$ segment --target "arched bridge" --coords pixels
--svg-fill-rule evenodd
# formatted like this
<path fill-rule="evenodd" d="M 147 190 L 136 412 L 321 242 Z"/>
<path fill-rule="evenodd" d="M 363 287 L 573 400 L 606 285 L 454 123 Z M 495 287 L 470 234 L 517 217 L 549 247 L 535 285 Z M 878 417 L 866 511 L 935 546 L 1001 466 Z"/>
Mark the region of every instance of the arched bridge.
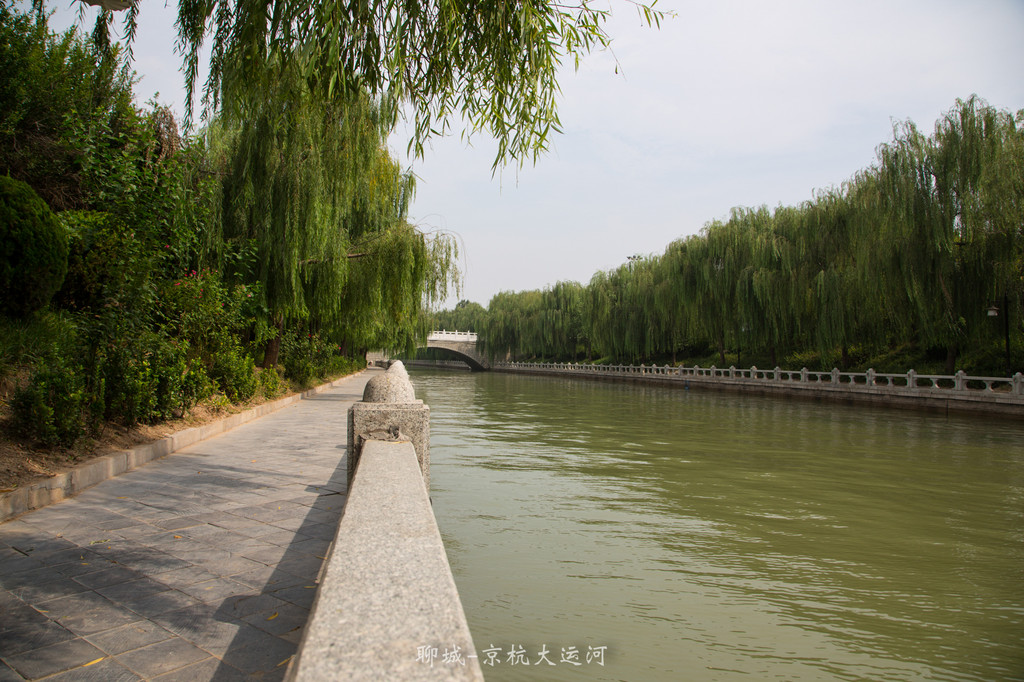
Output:
<path fill-rule="evenodd" d="M 490 369 L 490 361 L 477 350 L 477 334 L 473 332 L 464 332 L 440 330 L 431 332 L 428 336 L 426 347 L 444 349 L 452 353 L 465 362 L 475 371 Z"/>

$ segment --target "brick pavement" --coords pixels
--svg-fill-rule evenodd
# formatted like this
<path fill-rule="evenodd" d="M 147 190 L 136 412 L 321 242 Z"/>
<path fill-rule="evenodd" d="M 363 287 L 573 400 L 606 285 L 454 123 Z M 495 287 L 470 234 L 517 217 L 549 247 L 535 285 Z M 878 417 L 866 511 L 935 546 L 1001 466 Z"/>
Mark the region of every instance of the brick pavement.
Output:
<path fill-rule="evenodd" d="M 282 679 L 302 633 L 315 592 L 317 574 L 336 529 L 345 500 L 346 413 L 350 404 L 360 398 L 369 373 L 363 373 L 319 394 L 87 490 L 73 498 L 0 524 L 0 682 L 43 679 L 55 682 L 152 680 L 189 682 Z"/>

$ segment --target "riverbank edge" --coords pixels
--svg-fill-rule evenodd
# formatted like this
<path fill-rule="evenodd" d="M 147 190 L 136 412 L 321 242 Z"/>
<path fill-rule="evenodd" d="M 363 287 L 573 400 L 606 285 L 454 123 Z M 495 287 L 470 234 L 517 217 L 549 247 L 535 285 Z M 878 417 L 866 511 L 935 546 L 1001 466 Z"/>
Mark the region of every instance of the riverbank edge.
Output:
<path fill-rule="evenodd" d="M 0 523 L 15 519 L 23 514 L 59 502 L 99 483 L 135 469 L 189 446 L 227 432 L 241 425 L 255 420 L 325 391 L 354 376 L 364 373 L 364 369 L 314 387 L 252 408 L 203 425 L 182 430 L 150 443 L 100 456 L 44 480 L 4 493 L 0 493 Z"/>
<path fill-rule="evenodd" d="M 945 414 L 955 413 L 976 415 L 981 414 L 999 418 L 1024 418 L 1024 401 L 997 394 L 957 395 L 937 393 L 942 389 L 918 389 L 912 392 L 881 387 L 860 387 L 852 391 L 842 386 L 766 381 L 752 382 L 721 377 L 712 378 L 708 377 L 593 373 L 577 370 L 571 372 L 550 368 L 509 367 L 496 364 L 489 371 L 513 374 L 557 376 L 556 377 L 667 386 L 683 389 L 696 387 L 769 397 L 784 397 L 821 402 L 825 401 L 848 405 L 870 404 L 876 406 Z"/>

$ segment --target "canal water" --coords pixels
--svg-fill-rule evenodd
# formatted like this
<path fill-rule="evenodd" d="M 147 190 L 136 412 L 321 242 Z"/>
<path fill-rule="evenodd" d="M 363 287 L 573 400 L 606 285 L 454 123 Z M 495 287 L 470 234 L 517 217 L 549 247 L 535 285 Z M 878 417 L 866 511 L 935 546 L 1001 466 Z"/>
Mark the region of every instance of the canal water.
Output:
<path fill-rule="evenodd" d="M 680 389 L 501 374 L 410 369 L 417 393 L 431 408 L 432 502 L 487 680 L 1005 680 L 1024 679 L 1024 424 Z M 454 665 L 441 650 L 434 665 Z"/>

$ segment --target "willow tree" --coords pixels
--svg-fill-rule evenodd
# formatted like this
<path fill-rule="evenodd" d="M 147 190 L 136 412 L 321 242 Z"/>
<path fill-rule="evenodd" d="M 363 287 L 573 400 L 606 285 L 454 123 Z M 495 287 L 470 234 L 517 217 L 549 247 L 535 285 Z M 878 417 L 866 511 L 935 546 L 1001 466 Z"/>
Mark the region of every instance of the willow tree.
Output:
<path fill-rule="evenodd" d="M 669 244 L 664 253 L 655 262 L 653 274 L 654 291 L 652 301 L 654 318 L 660 321 L 659 351 L 671 354 L 673 364 L 677 361 L 677 352 L 695 341 L 694 324 L 693 320 L 694 308 L 686 287 L 687 240 L 678 240 Z"/>
<path fill-rule="evenodd" d="M 750 323 L 746 316 L 749 312 L 750 297 L 740 298 L 741 294 L 749 290 L 745 283 L 749 282 L 750 272 L 752 241 L 749 228 L 745 225 L 744 209 L 734 209 L 728 222 L 713 221 L 703 228 L 701 233 L 704 238 L 703 249 L 689 249 L 688 255 L 700 268 L 699 290 L 695 293 L 699 301 L 699 320 L 709 336 L 715 343 L 722 363 L 724 366 L 726 342 L 729 338 L 736 339 Z"/>
<path fill-rule="evenodd" d="M 577 359 L 579 346 L 586 343 L 586 334 L 583 327 L 582 308 L 583 287 L 577 282 L 561 281 L 541 292 L 540 308 L 537 313 L 535 321 L 538 344 L 542 355 L 561 360 Z"/>
<path fill-rule="evenodd" d="M 824 356 L 838 349 L 843 369 L 850 365 L 849 348 L 858 343 L 876 345 L 880 338 L 871 330 L 877 330 L 882 312 L 878 307 L 881 298 L 876 294 L 871 280 L 862 277 L 863 271 L 857 267 L 856 248 L 857 235 L 855 207 L 850 195 L 859 191 L 851 182 L 842 187 L 819 192 L 813 200 L 803 205 L 796 235 L 798 256 L 792 267 L 799 273 L 802 286 L 806 287 L 805 327 L 808 333 L 807 343 L 816 347 Z"/>
<path fill-rule="evenodd" d="M 413 328 L 424 293 L 444 290 L 453 271 L 452 245 L 445 242 L 432 245 L 407 224 L 406 215 L 413 187 L 411 178 L 389 155 L 385 140 L 390 127 L 384 107 L 365 94 L 354 93 L 343 101 L 323 99 L 297 69 L 284 69 L 272 62 L 259 86 L 245 97 L 239 96 L 220 113 L 210 130 L 226 158 L 222 218 L 223 240 L 236 251 L 254 250 L 253 279 L 258 282 L 269 317 L 269 331 L 264 364 L 275 365 L 282 331 L 287 324 L 298 322 L 360 346 L 381 335 L 370 318 L 378 320 L 384 307 L 394 313 L 390 345 Z M 373 273 L 357 270 L 359 299 L 347 290 L 355 259 L 374 263 Z"/>
<path fill-rule="evenodd" d="M 991 275 L 995 300 L 1000 302 L 1006 369 L 1009 374 L 1024 368 L 1014 366 L 1011 354 L 1011 331 L 1020 338 L 1024 313 L 1024 204 L 1024 109 L 1014 116 L 1008 112 L 986 112 L 987 118 L 995 124 L 999 142 L 992 146 L 978 177 L 977 190 L 964 205 L 968 225 L 983 226 L 992 265 Z"/>
<path fill-rule="evenodd" d="M 432 315 L 432 327 L 436 330 L 441 330 L 471 332 L 477 333 L 482 332 L 486 324 L 487 310 L 478 303 L 464 299 L 459 301 L 453 309 L 436 312 Z"/>
<path fill-rule="evenodd" d="M 799 276 L 800 265 L 805 261 L 797 236 L 804 221 L 804 211 L 800 208 L 780 206 L 770 213 L 766 207 L 745 213 L 751 232 L 751 244 L 749 274 L 745 288 L 740 291 L 740 306 L 743 311 L 744 341 L 749 347 L 767 348 L 772 366 L 778 365 L 778 354 L 789 350 L 800 343 L 805 311 L 807 307 L 806 285 Z"/>
<path fill-rule="evenodd" d="M 1011 297 L 1018 300 L 1021 289 L 1021 262 L 1024 222 L 1019 211 L 1024 190 L 1022 133 L 1014 116 L 997 110 L 975 96 L 960 102 L 937 122 L 934 137 L 937 198 L 942 205 L 944 215 L 951 215 L 957 255 L 959 313 L 970 337 L 979 339 L 991 334 L 986 313 L 990 306 L 999 301 L 1006 321 L 1010 315 L 1019 318 L 1010 306 Z M 1010 363 L 1009 328 L 1006 324 L 1006 362 Z"/>
<path fill-rule="evenodd" d="M 272 62 L 286 70 L 297 66 L 313 88 L 330 98 L 364 92 L 408 105 L 416 132 L 409 145 L 420 155 L 428 138 L 449 131 L 453 120 L 465 121 L 468 135 L 486 131 L 499 143 L 494 165 L 513 159 L 523 161 L 546 151 L 551 134 L 559 131 L 557 74 L 564 60 L 576 64 L 591 51 L 609 46 L 611 39 L 605 28 L 612 11 L 589 0 L 564 3 L 557 0 L 470 1 L 455 3 L 438 0 L 365 0 L 355 3 L 344 0 L 273 0 L 179 0 L 177 28 L 189 109 L 198 86 L 200 50 L 209 41 L 211 58 L 203 98 L 208 113 L 250 89 L 265 77 L 265 65 Z M 112 9 L 124 9 L 124 33 L 132 39 L 140 10 L 139 0 L 82 0 L 105 7 L 97 21 L 97 35 L 108 36 Z M 666 14 L 647 4 L 627 2 L 636 9 L 647 24 L 657 26 Z M 32 0 L 40 9 L 45 0 Z"/>
<path fill-rule="evenodd" d="M 352 260 L 348 282 L 338 303 L 338 309 L 344 320 L 338 338 L 347 350 L 361 354 L 372 347 L 411 354 L 428 333 L 431 319 L 429 311 L 435 303 L 446 298 L 454 277 L 457 253 L 454 240 L 442 235 L 425 235 L 405 220 L 378 234 L 377 238 L 364 242 L 358 257 Z"/>
<path fill-rule="evenodd" d="M 535 355 L 529 334 L 528 321 L 535 309 L 539 307 L 540 291 L 515 292 L 503 291 L 494 295 L 489 303 L 482 341 L 486 352 L 493 358 L 508 358 L 517 359 L 526 355 Z"/>
<path fill-rule="evenodd" d="M 878 188 L 882 202 L 880 244 L 876 251 L 879 272 L 889 275 L 896 273 L 896 285 L 903 288 L 912 337 L 927 345 L 947 348 L 946 372 L 953 372 L 959 348 L 981 323 L 987 308 L 1005 285 L 996 274 L 1019 229 L 990 221 L 991 212 L 974 210 L 987 202 L 980 199 L 985 178 L 991 179 L 1006 138 L 1013 139 L 1014 118 L 998 112 L 975 98 L 960 102 L 937 123 L 934 136 L 925 136 L 911 121 L 897 125 L 893 142 L 879 146 Z M 1012 197 L 1014 180 L 1010 180 L 1006 197 Z"/>
<path fill-rule="evenodd" d="M 598 353 L 612 359 L 637 361 L 653 355 L 656 346 L 653 317 L 654 311 L 654 258 L 634 256 L 629 262 L 613 270 L 595 273 L 586 289 L 584 308 L 589 334 Z"/>

